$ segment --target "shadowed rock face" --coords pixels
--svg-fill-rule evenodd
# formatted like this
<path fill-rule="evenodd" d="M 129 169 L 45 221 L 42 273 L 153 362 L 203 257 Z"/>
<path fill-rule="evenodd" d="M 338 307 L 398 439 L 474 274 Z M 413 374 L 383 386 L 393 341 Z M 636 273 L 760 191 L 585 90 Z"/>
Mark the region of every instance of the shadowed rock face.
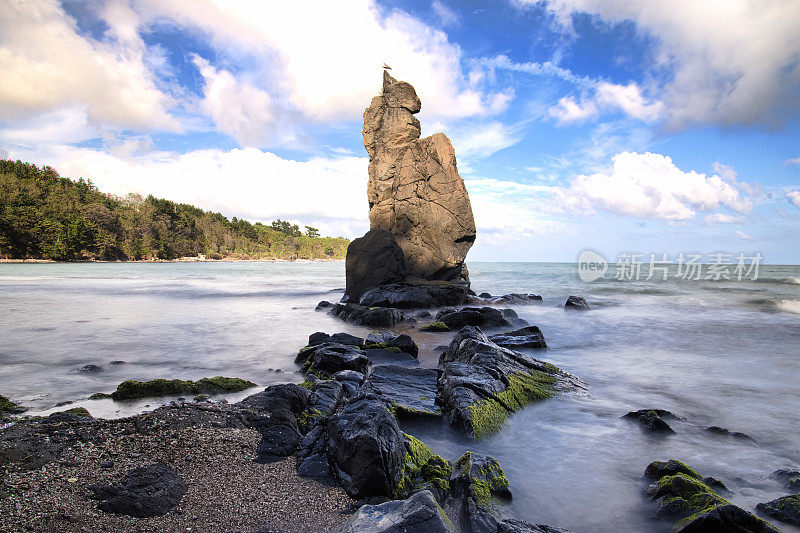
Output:
<path fill-rule="evenodd" d="M 399 82 L 384 71 L 383 94 L 375 97 L 364 113 L 363 135 L 365 147 L 370 157 L 368 190 L 370 230 L 382 229 L 392 233 L 404 254 L 407 277 L 429 280 L 469 280 L 464 260 L 475 239 L 476 231 L 471 206 L 465 186 L 457 170 L 455 153 L 449 140 L 442 132 L 420 140 L 420 123 L 413 115 L 421 109 L 421 103 L 413 87 L 405 82 Z"/>

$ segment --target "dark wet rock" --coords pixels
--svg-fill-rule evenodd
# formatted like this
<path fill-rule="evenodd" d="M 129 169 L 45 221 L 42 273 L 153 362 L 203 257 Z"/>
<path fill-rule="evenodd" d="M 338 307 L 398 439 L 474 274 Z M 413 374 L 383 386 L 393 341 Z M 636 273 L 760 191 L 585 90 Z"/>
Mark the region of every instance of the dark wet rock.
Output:
<path fill-rule="evenodd" d="M 373 366 L 390 365 L 418 365 L 419 363 L 416 357 L 402 351 L 398 347 L 384 349 L 380 348 L 368 348 L 364 350 L 366 357 Z"/>
<path fill-rule="evenodd" d="M 800 493 L 800 472 L 796 469 L 780 469 L 771 473 L 770 477 L 784 484 L 785 489 L 791 492 Z"/>
<path fill-rule="evenodd" d="M 583 386 L 578 379 L 562 371 L 553 365 L 495 344 L 478 328 L 468 326 L 460 330 L 453 339 L 447 350 L 438 360 L 444 371 L 438 383 L 443 410 L 448 416 L 450 424 L 470 437 L 480 438 L 498 431 L 503 425 L 509 414 L 532 402 L 549 398 L 557 391 L 574 390 Z"/>
<path fill-rule="evenodd" d="M 755 440 L 750 436 L 744 433 L 740 432 L 731 431 L 726 428 L 724 428 L 717 426 L 711 426 L 706 428 L 706 430 L 712 433 L 722 436 L 728 436 L 740 440 L 755 443 Z"/>
<path fill-rule="evenodd" d="M 399 427 L 395 418 L 388 410 L 383 400 L 373 394 L 364 394 L 354 399 L 326 422 L 329 462 L 340 485 L 350 496 L 356 499 L 372 496 L 380 496 L 393 497 L 399 478 L 405 450 L 405 436 Z"/>
<path fill-rule="evenodd" d="M 370 307 L 349 303 L 336 303 L 332 310 L 332 314 L 349 323 L 371 327 L 390 327 L 409 319 L 402 311 L 394 308 L 376 307 Z"/>
<path fill-rule="evenodd" d="M 432 315 L 430 311 L 424 310 L 415 314 L 415 317 L 419 319 L 431 317 Z"/>
<path fill-rule="evenodd" d="M 663 418 L 668 418 L 679 419 L 669 411 L 658 409 L 642 409 L 644 410 L 633 411 L 626 414 L 622 418 L 630 419 L 638 421 L 642 427 L 651 432 L 655 433 L 670 434 L 676 433 L 671 427 Z"/>
<path fill-rule="evenodd" d="M 752 514 L 733 505 L 719 494 L 709 483 L 724 485 L 713 478 L 708 477 L 704 478 L 689 466 L 677 460 L 672 460 L 664 462 L 657 461 L 647 466 L 645 476 L 655 481 L 645 489 L 645 494 L 655 501 L 651 514 L 654 518 L 667 519 L 674 522 L 673 531 L 698 532 L 772 532 L 776 531 L 771 525 Z"/>
<path fill-rule="evenodd" d="M 490 456 L 473 452 L 467 452 L 456 461 L 450 481 L 451 496 L 461 502 L 461 513 L 464 521 L 473 533 L 483 533 L 496 532 L 506 510 L 505 505 L 510 503 L 512 496 L 509 483 L 498 461 Z"/>
<path fill-rule="evenodd" d="M 397 417 L 442 416 L 441 408 L 436 404 L 438 374 L 436 370 L 420 368 L 411 368 L 402 366 L 388 365 L 374 368 L 367 382 L 375 391 L 391 405 Z"/>
<path fill-rule="evenodd" d="M 20 414 L 24 412 L 28 409 L 12 401 L 8 398 L 4 396 L 0 395 L 0 421 L 8 419 L 10 417 L 7 415 Z"/>
<path fill-rule="evenodd" d="M 301 413 L 298 419 L 298 425 L 303 434 L 325 420 L 333 414 L 343 401 L 344 393 L 344 387 L 339 381 L 332 379 L 324 381 L 320 380 L 314 384 L 312 393 L 309 398 L 307 409 Z"/>
<path fill-rule="evenodd" d="M 521 348 L 546 348 L 547 346 L 543 334 L 538 326 L 528 326 L 522 328 L 490 336 L 489 339 L 493 342 L 501 346 L 514 349 Z"/>
<path fill-rule="evenodd" d="M 373 288 L 405 280 L 406 266 L 404 255 L 393 234 L 385 229 L 371 229 L 362 237 L 355 239 L 348 245 L 346 259 L 346 288 L 342 302 L 359 302 L 365 292 Z M 363 304 L 371 306 L 375 304 Z"/>
<path fill-rule="evenodd" d="M 343 524 L 331 530 L 331 533 L 450 533 L 455 531 L 453 524 L 447 517 L 430 491 L 421 491 L 404 500 L 395 500 L 377 505 L 364 505 Z"/>
<path fill-rule="evenodd" d="M 527 294 L 514 293 L 492 298 L 490 295 L 491 302 L 495 304 L 518 305 L 541 303 L 543 300 L 542 296 L 533 294 Z"/>
<path fill-rule="evenodd" d="M 319 302 L 315 308 L 315 310 L 324 310 L 332 308 L 334 304 L 328 301 L 323 300 Z"/>
<path fill-rule="evenodd" d="M 800 495 L 794 494 L 786 496 L 767 502 L 758 504 L 756 508 L 760 511 L 776 519 L 796 526 L 800 526 Z"/>
<path fill-rule="evenodd" d="M 87 364 L 77 369 L 78 372 L 85 373 L 98 373 L 103 371 L 104 369 L 102 366 L 94 364 Z"/>
<path fill-rule="evenodd" d="M 108 363 L 111 365 L 120 365 L 125 364 L 125 361 L 119 360 L 115 360 Z"/>
<path fill-rule="evenodd" d="M 308 389 L 292 384 L 283 384 L 269 387 L 264 391 L 251 396 L 242 401 L 238 405 L 251 408 L 254 412 L 248 419 L 248 425 L 258 431 L 263 436 L 256 450 L 258 461 L 267 462 L 292 455 L 300 444 L 301 434 L 297 419 L 306 409 L 310 401 L 311 393 Z"/>
<path fill-rule="evenodd" d="M 365 341 L 364 339 L 347 333 L 336 333 L 332 335 L 329 335 L 323 332 L 315 332 L 309 336 L 308 342 L 308 346 L 314 346 L 328 342 L 355 346 L 363 348 Z"/>
<path fill-rule="evenodd" d="M 364 380 L 364 375 L 359 372 L 348 370 L 336 372 L 332 377 L 342 384 L 344 392 L 347 396 L 354 396 Z"/>
<path fill-rule="evenodd" d="M 492 296 L 491 294 L 487 292 L 483 292 L 478 295 L 479 299 L 480 298 L 488 299 L 493 297 Z"/>
<path fill-rule="evenodd" d="M 151 465 L 134 469 L 129 472 L 116 485 L 94 485 L 89 487 L 93 499 L 100 500 L 97 507 L 105 512 L 144 518 L 164 515 L 177 505 L 187 490 L 187 486 L 181 478 L 166 464 L 160 461 Z"/>
<path fill-rule="evenodd" d="M 675 533 L 778 533 L 778 530 L 768 523 L 760 519 L 751 513 L 733 504 L 726 504 L 714 508 L 695 517 L 677 529 Z"/>
<path fill-rule="evenodd" d="M 298 475 L 317 479 L 321 481 L 332 482 L 333 476 L 328 459 L 327 442 L 327 432 L 324 425 L 317 425 L 307 433 L 303 437 L 297 450 L 296 459 L 296 467 Z"/>
<path fill-rule="evenodd" d="M 406 309 L 425 308 L 460 305 L 466 301 L 468 288 L 468 284 L 453 282 L 420 282 L 412 283 L 406 282 L 404 283 L 394 283 L 375 287 L 365 292 L 358 301 L 361 305 L 372 307 L 389 307 Z"/>
<path fill-rule="evenodd" d="M 325 379 L 342 370 L 352 370 L 362 374 L 366 373 L 369 362 L 363 350 L 354 345 L 330 342 L 320 344 L 303 348 L 295 358 L 295 363 L 302 365 L 302 372 Z"/>
<path fill-rule="evenodd" d="M 459 329 L 465 326 L 476 326 L 485 328 L 510 326 L 514 327 L 526 325 L 525 321 L 520 319 L 512 309 L 499 309 L 492 307 L 465 307 L 460 309 L 444 309 L 439 311 L 436 316 L 436 321 L 444 323 L 451 329 Z"/>
<path fill-rule="evenodd" d="M 375 334 L 370 334 L 367 339 L 365 344 L 365 348 L 397 349 L 410 355 L 416 358 L 419 351 L 418 347 L 411 337 L 406 334 L 395 334 L 391 332 L 382 332 Z"/>
<path fill-rule="evenodd" d="M 580 296 L 576 296 L 570 295 L 565 303 L 564 308 L 572 310 L 589 310 L 590 308 L 588 304 L 584 298 Z"/>
<path fill-rule="evenodd" d="M 149 397 L 174 396 L 185 394 L 192 394 L 207 393 L 211 394 L 242 391 L 257 386 L 252 382 L 239 378 L 217 376 L 210 378 L 203 378 L 196 381 L 175 379 L 171 380 L 163 379 L 157 379 L 146 381 L 127 380 L 120 383 L 110 397 L 116 400 L 125 400 Z"/>

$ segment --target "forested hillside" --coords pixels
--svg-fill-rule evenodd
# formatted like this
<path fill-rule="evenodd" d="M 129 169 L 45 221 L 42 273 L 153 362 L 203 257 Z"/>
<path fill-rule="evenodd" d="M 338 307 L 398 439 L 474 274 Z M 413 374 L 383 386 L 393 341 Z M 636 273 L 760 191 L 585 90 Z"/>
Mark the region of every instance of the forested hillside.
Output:
<path fill-rule="evenodd" d="M 65 179 L 50 167 L 41 168 L 21 161 L 0 160 L 0 258 L 11 259 L 32 258 L 62 261 L 79 260 L 135 260 L 172 259 L 203 254 L 210 259 L 234 258 L 239 259 L 303 259 L 344 258 L 349 240 L 342 238 L 319 237 L 317 229 L 307 226 L 305 234 L 295 225 L 279 220 L 269 225 L 228 218 L 220 214 L 150 196 L 129 195 L 123 198 L 100 192 L 90 181 Z"/>

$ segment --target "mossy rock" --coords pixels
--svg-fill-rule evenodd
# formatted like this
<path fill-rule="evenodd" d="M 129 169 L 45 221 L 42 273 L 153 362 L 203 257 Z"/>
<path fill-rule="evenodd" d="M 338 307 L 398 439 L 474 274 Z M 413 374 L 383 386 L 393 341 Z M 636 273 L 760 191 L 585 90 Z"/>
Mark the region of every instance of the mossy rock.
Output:
<path fill-rule="evenodd" d="M 72 408 L 62 412 L 70 414 L 85 417 L 92 418 L 92 416 L 87 409 L 86 409 L 82 407 L 75 407 L 77 408 Z"/>
<path fill-rule="evenodd" d="M 101 393 L 94 393 L 87 398 L 90 400 L 107 399 L 112 397 L 112 395 L 111 394 Z"/>
<path fill-rule="evenodd" d="M 470 499 L 483 509 L 489 509 L 495 499 L 505 503 L 511 499 L 510 485 L 499 462 L 493 457 L 478 453 L 468 451 L 457 460 L 454 466 L 451 480 L 456 486 L 457 491 Z"/>
<path fill-rule="evenodd" d="M 401 467 L 399 478 L 394 490 L 395 499 L 401 499 L 418 490 L 429 489 L 440 501 L 449 487 L 449 480 L 452 470 L 452 463 L 433 453 L 431 449 L 421 441 L 409 434 L 405 434 L 406 440 L 406 450 Z"/>
<path fill-rule="evenodd" d="M 478 439 L 494 434 L 502 428 L 511 412 L 518 410 L 530 403 L 547 399 L 553 396 L 553 386 L 556 380 L 553 375 L 537 370 L 532 370 L 528 372 L 519 372 L 508 375 L 508 387 L 491 398 L 487 398 L 473 403 L 467 407 L 470 415 L 470 421 L 473 436 Z M 557 367 L 552 367 L 557 371 Z"/>
<path fill-rule="evenodd" d="M 440 332 L 444 332 L 451 331 L 451 328 L 443 322 L 433 322 L 421 328 L 421 331 Z"/>
<path fill-rule="evenodd" d="M 402 353 L 402 351 L 399 347 L 391 346 L 387 343 L 373 343 L 369 344 L 365 344 L 364 349 L 379 349 L 395 353 Z"/>
<path fill-rule="evenodd" d="M 110 395 L 113 400 L 120 400 L 177 395 L 198 394 L 202 393 L 211 394 L 242 391 L 257 385 L 241 378 L 233 378 L 217 376 L 210 378 L 203 378 L 197 381 L 173 379 L 175 380 L 157 379 L 144 382 L 132 380 L 126 380 L 119 384 L 115 392 Z"/>
<path fill-rule="evenodd" d="M 14 414 L 19 414 L 27 411 L 27 408 L 19 405 L 4 396 L 0 395 L 0 417 L 5 417 L 5 415 Z"/>
<path fill-rule="evenodd" d="M 673 531 L 679 531 L 691 523 L 693 528 L 698 524 L 705 521 L 713 522 L 726 519 L 715 515 L 730 515 L 743 522 L 756 525 L 755 530 L 749 526 L 741 530 L 752 531 L 774 531 L 770 524 L 735 506 L 716 492 L 704 479 L 700 474 L 686 464 L 676 460 L 658 461 L 650 464 L 645 471 L 645 476 L 657 480 L 646 488 L 645 493 L 658 503 L 658 507 L 654 514 L 660 518 L 668 518 L 676 521 L 673 526 Z"/>
<path fill-rule="evenodd" d="M 757 504 L 757 509 L 762 512 L 781 521 L 792 524 L 796 526 L 800 526 L 800 494 L 793 494 L 776 499 L 769 502 Z"/>

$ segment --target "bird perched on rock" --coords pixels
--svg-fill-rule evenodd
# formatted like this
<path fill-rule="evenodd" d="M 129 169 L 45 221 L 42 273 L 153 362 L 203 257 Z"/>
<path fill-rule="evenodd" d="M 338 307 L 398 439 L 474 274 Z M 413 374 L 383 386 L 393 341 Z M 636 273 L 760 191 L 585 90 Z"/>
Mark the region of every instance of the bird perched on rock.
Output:
<path fill-rule="evenodd" d="M 389 66 L 384 62 L 383 64 L 383 68 L 386 70 L 391 70 L 391 67 Z"/>

